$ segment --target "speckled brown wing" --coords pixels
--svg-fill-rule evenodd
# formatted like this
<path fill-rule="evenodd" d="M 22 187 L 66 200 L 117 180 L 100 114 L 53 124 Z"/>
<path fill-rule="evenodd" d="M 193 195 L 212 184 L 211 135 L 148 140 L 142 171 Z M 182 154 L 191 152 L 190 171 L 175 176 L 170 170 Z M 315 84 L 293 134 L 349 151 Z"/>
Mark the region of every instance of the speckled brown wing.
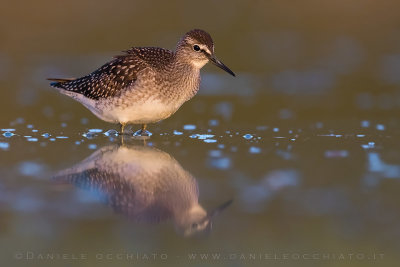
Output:
<path fill-rule="evenodd" d="M 126 54 L 115 56 L 113 60 L 109 62 L 90 74 L 80 78 L 72 80 L 54 79 L 48 79 L 58 81 L 50 84 L 51 86 L 72 92 L 81 94 L 88 98 L 95 100 L 116 96 L 120 94 L 124 89 L 132 87 L 137 79 L 140 79 L 140 71 L 149 67 L 155 68 L 159 67 L 161 63 L 172 58 L 172 52 L 166 49 L 147 47 L 149 48 L 132 48 L 126 51 L 124 51 Z"/>

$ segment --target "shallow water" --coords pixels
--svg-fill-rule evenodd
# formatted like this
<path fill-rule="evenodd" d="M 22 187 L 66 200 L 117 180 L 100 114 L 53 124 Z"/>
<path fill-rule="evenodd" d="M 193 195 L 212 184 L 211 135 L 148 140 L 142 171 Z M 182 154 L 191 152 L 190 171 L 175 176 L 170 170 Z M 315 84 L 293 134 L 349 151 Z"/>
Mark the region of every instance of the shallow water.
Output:
<path fill-rule="evenodd" d="M 122 266 L 141 265 L 202 266 L 209 264 L 220 266 L 278 265 L 291 266 L 398 266 L 400 243 L 400 179 L 400 51 L 398 1 L 324 1 L 322 5 L 310 0 L 287 4 L 283 1 L 226 2 L 204 1 L 200 4 L 187 1 L 65 1 L 54 6 L 54 1 L 46 1 L 3 4 L 0 25 L 0 225 L 1 266 Z M 89 73 L 120 52 L 132 46 L 158 46 L 172 49 L 182 34 L 191 28 L 204 28 L 214 37 L 216 56 L 238 75 L 234 78 L 209 63 L 203 70 L 200 92 L 167 120 L 148 126 L 153 136 L 145 141 L 116 135 L 117 126 L 100 121 L 80 104 L 50 88 L 46 77 L 76 77 Z M 138 126 L 129 126 L 126 130 L 133 133 Z"/>
<path fill-rule="evenodd" d="M 221 127 L 216 120 L 210 118 L 211 126 L 203 129 L 196 124 L 184 125 L 177 129 L 168 129 L 167 122 L 152 127 L 153 135 L 147 142 L 127 137 L 110 135 L 109 128 L 93 128 L 86 124 L 71 130 L 68 125 L 61 131 L 44 130 L 39 123 L 24 122 L 3 129 L 0 140 L 1 166 L 1 209 L 3 221 L 3 238 L 8 242 L 3 252 L 11 263 L 14 257 L 21 257 L 20 262 L 48 264 L 56 262 L 78 262 L 82 265 L 99 264 L 203 264 L 207 262 L 222 264 L 279 262 L 289 264 L 315 262 L 330 263 L 341 262 L 363 264 L 396 261 L 399 245 L 400 218 L 397 207 L 400 172 L 399 155 L 398 126 L 382 121 L 341 121 L 342 128 L 326 128 L 321 121 L 302 128 L 291 128 L 286 125 L 258 125 L 241 130 Z M 177 204 L 191 206 L 184 196 L 189 196 L 205 210 L 210 211 L 232 198 L 233 203 L 213 217 L 209 227 L 188 233 L 177 226 L 176 216 L 186 217 L 184 208 L 177 208 Z M 169 215 L 170 206 L 147 209 L 143 197 L 147 199 L 153 190 L 148 184 L 170 184 L 174 190 L 160 197 L 160 203 L 175 203 L 173 215 Z M 191 185 L 198 185 L 198 195 L 187 188 Z M 221 257 L 207 260 L 203 257 Z"/>

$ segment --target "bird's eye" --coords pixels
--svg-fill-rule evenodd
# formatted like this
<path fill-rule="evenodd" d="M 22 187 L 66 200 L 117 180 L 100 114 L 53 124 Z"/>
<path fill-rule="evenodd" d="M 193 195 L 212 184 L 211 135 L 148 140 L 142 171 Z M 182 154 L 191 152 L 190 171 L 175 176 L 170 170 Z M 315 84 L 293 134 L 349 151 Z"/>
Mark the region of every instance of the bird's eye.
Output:
<path fill-rule="evenodd" d="M 192 226 L 192 228 L 197 228 L 198 224 L 197 223 L 193 223 Z"/>
<path fill-rule="evenodd" d="M 200 47 L 198 45 L 194 45 L 193 48 L 193 50 L 198 51 L 200 51 Z"/>

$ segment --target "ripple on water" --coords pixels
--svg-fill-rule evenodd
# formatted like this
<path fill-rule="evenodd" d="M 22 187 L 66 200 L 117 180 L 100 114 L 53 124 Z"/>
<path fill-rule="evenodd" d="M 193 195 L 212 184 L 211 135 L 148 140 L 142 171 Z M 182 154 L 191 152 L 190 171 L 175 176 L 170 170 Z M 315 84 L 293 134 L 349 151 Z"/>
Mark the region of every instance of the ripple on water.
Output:
<path fill-rule="evenodd" d="M 6 132 L 5 133 L 4 131 L 3 136 L 8 138 L 14 136 L 15 134 L 9 131 Z"/>
<path fill-rule="evenodd" d="M 88 139 L 93 139 L 95 137 L 95 133 L 91 132 L 87 132 L 87 133 L 82 134 L 82 136 Z"/>
<path fill-rule="evenodd" d="M 16 130 L 13 128 L 3 128 L 5 129 L 1 129 L 1 131 L 6 132 L 13 132 Z"/>
<path fill-rule="evenodd" d="M 242 136 L 244 137 L 243 138 L 247 139 L 248 140 L 252 139 L 253 137 L 254 136 L 250 134 L 246 134 Z"/>
<path fill-rule="evenodd" d="M 51 135 L 48 133 L 43 133 L 41 136 L 45 138 L 49 138 Z"/>
<path fill-rule="evenodd" d="M 111 136 L 113 137 L 118 136 L 118 131 L 115 130 L 115 129 L 111 129 L 105 132 L 104 133 L 105 136 Z"/>
<path fill-rule="evenodd" d="M 202 140 L 213 138 L 216 135 L 208 134 L 194 134 L 188 137 L 192 138 L 196 138 Z"/>
<path fill-rule="evenodd" d="M 173 132 L 174 135 L 181 135 L 184 133 L 176 130 L 175 130 Z"/>
<path fill-rule="evenodd" d="M 94 133 L 100 133 L 104 131 L 101 129 L 93 128 L 95 129 L 89 129 L 89 132 Z"/>

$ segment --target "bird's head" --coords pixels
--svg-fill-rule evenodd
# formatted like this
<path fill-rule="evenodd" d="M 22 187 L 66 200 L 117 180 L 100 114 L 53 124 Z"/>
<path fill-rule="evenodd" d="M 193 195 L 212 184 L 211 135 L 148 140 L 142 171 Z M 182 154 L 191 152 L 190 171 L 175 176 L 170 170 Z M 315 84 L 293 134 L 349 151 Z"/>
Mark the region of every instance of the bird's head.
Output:
<path fill-rule="evenodd" d="M 236 76 L 230 69 L 215 57 L 214 50 L 214 43 L 210 35 L 206 32 L 202 30 L 196 29 L 190 31 L 186 33 L 178 43 L 176 51 L 177 55 L 186 62 L 190 63 L 190 64 L 199 69 L 203 67 L 209 60 L 214 64 L 220 68 L 224 70 L 233 76 Z"/>

